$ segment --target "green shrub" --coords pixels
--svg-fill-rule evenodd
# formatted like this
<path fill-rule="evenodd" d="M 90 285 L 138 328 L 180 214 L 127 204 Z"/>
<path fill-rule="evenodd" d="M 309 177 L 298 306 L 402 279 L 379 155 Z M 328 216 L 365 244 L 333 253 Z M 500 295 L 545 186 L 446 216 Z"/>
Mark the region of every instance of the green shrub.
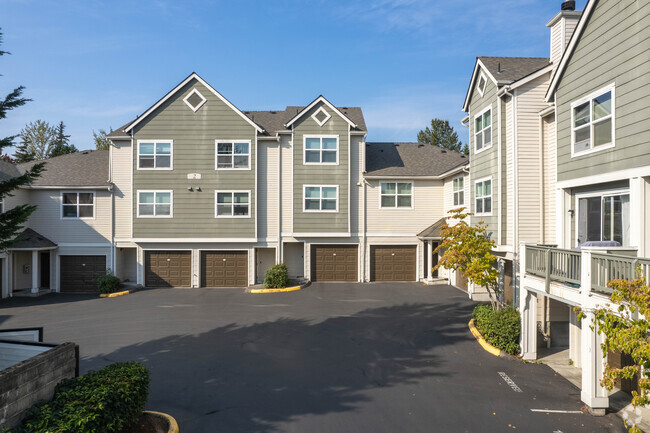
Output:
<path fill-rule="evenodd" d="M 272 266 L 272 267 L 266 271 L 264 281 L 264 288 L 285 288 L 288 283 L 288 271 L 287 266 L 283 263 Z"/>
<path fill-rule="evenodd" d="M 114 275 L 109 268 L 106 273 L 97 278 L 97 282 L 100 293 L 105 294 L 113 293 L 118 291 L 121 286 L 121 282 L 119 278 Z"/>
<path fill-rule="evenodd" d="M 499 310 L 495 310 L 489 305 L 478 305 L 474 308 L 473 315 L 475 325 L 486 341 L 497 348 L 514 355 L 519 352 L 520 318 L 519 312 L 511 306 L 508 306 Z"/>
<path fill-rule="evenodd" d="M 36 405 L 29 409 L 20 427 L 12 431 L 19 433 L 71 432 L 82 433 L 110 433 L 117 432 L 136 423 L 145 406 L 148 397 L 149 373 L 146 367 L 138 361 L 112 364 L 98 371 L 92 371 L 82 376 L 61 382 L 56 388 L 53 399 L 49 402 Z"/>

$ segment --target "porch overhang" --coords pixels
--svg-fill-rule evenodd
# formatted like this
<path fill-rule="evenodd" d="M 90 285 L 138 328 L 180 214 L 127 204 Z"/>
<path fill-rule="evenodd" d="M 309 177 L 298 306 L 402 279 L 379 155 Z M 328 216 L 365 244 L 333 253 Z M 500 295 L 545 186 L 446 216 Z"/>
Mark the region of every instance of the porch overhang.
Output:
<path fill-rule="evenodd" d="M 44 236 L 31 229 L 27 228 L 17 236 L 15 244 L 7 249 L 9 251 L 40 251 L 53 250 L 58 248 L 58 245 Z"/>
<path fill-rule="evenodd" d="M 434 240 L 436 241 L 441 240 L 441 233 L 442 229 L 447 223 L 444 217 L 440 219 L 433 224 L 425 229 L 421 232 L 416 235 L 418 239 L 426 241 L 430 240 Z"/>

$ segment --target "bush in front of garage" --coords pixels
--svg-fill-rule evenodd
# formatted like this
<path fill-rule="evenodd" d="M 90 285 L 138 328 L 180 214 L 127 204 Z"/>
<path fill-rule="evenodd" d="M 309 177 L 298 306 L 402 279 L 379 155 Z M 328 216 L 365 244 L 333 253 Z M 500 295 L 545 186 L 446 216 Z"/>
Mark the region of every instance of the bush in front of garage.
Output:
<path fill-rule="evenodd" d="M 283 263 L 272 266 L 272 267 L 266 271 L 264 281 L 264 288 L 283 288 L 287 287 L 288 281 L 288 270 L 287 266 Z"/>
<path fill-rule="evenodd" d="M 108 294 L 116 292 L 121 288 L 121 282 L 119 278 L 112 274 L 111 270 L 109 268 L 106 273 L 97 278 L 97 282 L 100 293 L 104 294 Z"/>
<path fill-rule="evenodd" d="M 140 362 L 124 362 L 112 364 L 98 371 L 91 371 L 83 376 L 63 381 L 56 387 L 53 399 L 46 403 L 38 404 L 29 409 L 21 425 L 10 432 L 21 433 L 71 432 L 82 433 L 111 433 L 118 432 L 135 424 L 143 411 L 148 397 L 150 379 L 148 369 Z"/>
<path fill-rule="evenodd" d="M 513 306 L 508 306 L 498 310 L 494 310 L 491 305 L 478 305 L 474 308 L 473 315 L 475 325 L 485 340 L 493 346 L 515 356 L 519 352 L 520 318 L 519 312 Z"/>

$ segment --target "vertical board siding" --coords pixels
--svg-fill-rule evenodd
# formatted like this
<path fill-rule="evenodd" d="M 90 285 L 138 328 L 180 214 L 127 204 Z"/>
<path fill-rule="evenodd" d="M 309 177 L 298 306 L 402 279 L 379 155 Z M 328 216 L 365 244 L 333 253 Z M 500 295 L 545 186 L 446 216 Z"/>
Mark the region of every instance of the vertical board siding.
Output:
<path fill-rule="evenodd" d="M 279 179 L 277 175 L 277 170 L 279 162 L 279 147 L 277 142 L 270 143 L 260 142 L 258 149 L 259 154 L 258 163 L 258 236 L 260 239 L 271 238 L 276 238 L 278 231 L 278 197 Z"/>
<path fill-rule="evenodd" d="M 631 0 L 602 0 L 597 3 L 565 70 L 556 92 L 557 109 L 558 171 L 558 182 L 587 176 L 650 165 L 650 154 L 647 150 L 650 140 L 650 99 L 646 97 L 650 90 L 650 34 L 647 30 L 650 25 L 650 3 Z M 577 157 L 571 157 L 571 102 L 615 82 L 615 148 Z"/>
<path fill-rule="evenodd" d="M 116 141 L 112 151 L 112 180 L 114 185 L 115 205 L 114 211 L 115 217 L 115 238 L 131 238 L 131 223 L 133 198 L 131 190 L 132 150 L 130 141 Z"/>
<path fill-rule="evenodd" d="M 471 219 L 472 225 L 483 220 L 488 226 L 488 232 L 493 232 L 493 238 L 497 234 L 498 211 L 500 204 L 500 197 L 498 197 L 498 134 L 497 109 L 498 99 L 496 95 L 498 89 L 495 83 L 488 78 L 484 94 L 482 97 L 475 86 L 472 90 L 471 103 L 470 101 L 469 137 L 471 176 L 471 181 L 469 201 L 471 211 L 475 213 L 474 195 L 475 191 L 474 182 L 479 179 L 492 176 L 492 211 L 491 216 L 473 216 Z M 475 152 L 475 116 L 489 105 L 493 106 L 491 115 L 492 123 L 492 130 L 491 147 L 477 154 Z"/>
<path fill-rule="evenodd" d="M 348 179 L 350 147 L 348 140 L 349 126 L 347 122 L 322 103 L 319 103 L 304 115 L 299 121 L 294 124 L 293 153 L 293 182 L 293 203 L 294 207 L 293 218 L 293 232 L 300 233 L 330 232 L 335 233 L 349 232 L 348 219 L 348 205 L 349 183 Z M 339 165 L 303 165 L 304 135 L 320 135 L 338 135 L 339 143 Z M 338 212 L 303 212 L 303 187 L 305 185 L 339 185 Z M 322 107 L 332 116 L 322 127 L 310 116 Z"/>
<path fill-rule="evenodd" d="M 543 119 L 544 135 L 544 207 L 543 211 L 544 217 L 544 237 L 543 242 L 547 244 L 556 244 L 555 228 L 556 222 L 555 216 L 556 208 L 556 190 L 555 188 L 557 175 L 555 162 L 556 154 L 555 123 L 553 114 Z"/>
<path fill-rule="evenodd" d="M 255 207 L 256 131 L 250 124 L 215 95 L 196 80 L 191 80 L 136 128 L 135 136 L 133 200 L 134 234 L 135 238 L 164 237 L 195 238 L 199 237 L 216 238 L 255 237 L 256 212 Z M 145 139 L 173 140 L 173 170 L 137 170 L 137 140 Z M 215 170 L 215 143 L 216 139 L 231 140 L 250 140 L 250 170 Z M 137 190 L 173 190 L 173 218 L 137 218 Z M 215 218 L 215 190 L 250 190 L 250 218 Z M 208 100 L 197 112 L 193 112 L 182 100 L 195 88 Z M 187 180 L 188 173 L 201 173 L 202 180 Z M 187 191 L 189 187 L 194 187 L 194 192 Z"/>

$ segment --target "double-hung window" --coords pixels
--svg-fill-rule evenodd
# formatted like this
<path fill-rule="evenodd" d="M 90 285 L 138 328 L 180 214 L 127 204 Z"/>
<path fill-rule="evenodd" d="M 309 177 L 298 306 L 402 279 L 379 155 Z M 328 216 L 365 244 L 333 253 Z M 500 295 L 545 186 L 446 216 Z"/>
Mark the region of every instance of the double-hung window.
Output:
<path fill-rule="evenodd" d="M 308 212 L 338 212 L 338 186 L 327 186 L 305 185 L 304 188 L 304 204 L 303 211 Z"/>
<path fill-rule="evenodd" d="M 413 208 L 413 184 L 409 182 L 381 182 L 380 187 L 380 208 Z"/>
<path fill-rule="evenodd" d="M 464 205 L 464 177 L 458 177 L 453 179 L 453 206 L 460 206 Z"/>
<path fill-rule="evenodd" d="M 229 140 L 216 140 L 216 170 L 233 169 L 247 170 L 250 169 L 250 158 L 251 140 L 239 140 L 235 141 Z"/>
<path fill-rule="evenodd" d="M 168 170 L 172 169 L 173 140 L 142 140 L 138 142 L 138 169 L 164 169 Z"/>
<path fill-rule="evenodd" d="M 475 215 L 490 215 L 492 211 L 492 196 L 491 179 L 478 180 L 480 181 L 475 182 Z"/>
<path fill-rule="evenodd" d="M 613 146 L 614 142 L 614 88 L 611 86 L 606 89 L 601 90 L 587 97 L 577 101 L 571 104 L 572 114 L 572 155 L 575 155 L 591 151 Z"/>
<path fill-rule="evenodd" d="M 312 136 L 306 135 L 304 138 L 304 164 L 330 164 L 334 165 L 338 164 L 338 135 L 330 135 Z"/>
<path fill-rule="evenodd" d="M 95 214 L 95 192 L 64 192 L 61 194 L 62 200 L 61 216 L 65 219 L 72 218 L 94 218 Z"/>
<path fill-rule="evenodd" d="M 588 196 L 578 197 L 578 240 L 577 238 L 578 245 L 588 241 L 615 241 L 624 246 L 630 246 L 630 196 L 628 192 L 619 192 L 617 193 L 603 194 Z"/>
<path fill-rule="evenodd" d="M 475 127 L 474 131 L 475 137 L 475 152 L 478 152 L 484 149 L 491 147 L 492 130 L 491 125 L 491 108 L 488 108 L 475 117 Z"/>
<path fill-rule="evenodd" d="M 173 191 L 138 191 L 138 217 L 150 217 L 171 218 L 173 215 Z"/>
<path fill-rule="evenodd" d="M 250 191 L 216 191 L 216 204 L 215 217 L 250 217 Z"/>

